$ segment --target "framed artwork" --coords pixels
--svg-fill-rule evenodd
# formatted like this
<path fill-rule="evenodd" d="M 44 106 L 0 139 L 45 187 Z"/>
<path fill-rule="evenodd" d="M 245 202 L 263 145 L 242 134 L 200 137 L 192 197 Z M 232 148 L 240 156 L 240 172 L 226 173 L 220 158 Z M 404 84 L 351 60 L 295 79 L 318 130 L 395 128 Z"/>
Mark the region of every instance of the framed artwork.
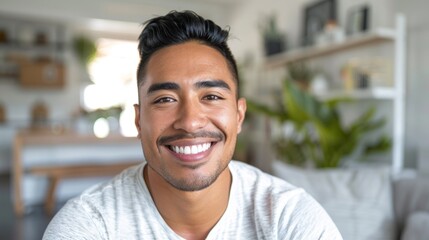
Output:
<path fill-rule="evenodd" d="M 348 35 L 352 35 L 357 33 L 361 33 L 369 30 L 370 28 L 370 7 L 367 5 L 361 5 L 363 6 L 358 6 L 353 8 L 348 12 L 347 25 L 347 33 Z"/>
<path fill-rule="evenodd" d="M 305 7 L 304 12 L 304 22 L 302 38 L 302 45 L 305 46 L 313 45 L 315 41 L 316 36 L 323 30 L 325 26 L 328 21 L 337 21 L 336 6 L 336 0 L 322 0 L 311 4 Z"/>

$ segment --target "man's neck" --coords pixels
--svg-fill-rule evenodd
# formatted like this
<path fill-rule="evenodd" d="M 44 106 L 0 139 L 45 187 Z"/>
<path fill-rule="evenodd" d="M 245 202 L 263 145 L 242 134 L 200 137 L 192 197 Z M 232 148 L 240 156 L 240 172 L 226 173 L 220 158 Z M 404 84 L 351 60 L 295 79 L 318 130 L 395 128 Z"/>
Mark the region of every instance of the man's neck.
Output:
<path fill-rule="evenodd" d="M 154 171 L 150 167 L 146 166 L 144 172 L 144 178 L 152 197 L 159 212 L 165 221 L 174 232 L 186 239 L 205 239 L 210 231 L 220 219 L 226 210 L 228 205 L 231 182 L 231 174 L 228 167 L 224 170 L 213 184 L 205 189 L 198 191 L 182 191 L 173 187 Z M 156 188 L 156 192 L 151 190 Z"/>

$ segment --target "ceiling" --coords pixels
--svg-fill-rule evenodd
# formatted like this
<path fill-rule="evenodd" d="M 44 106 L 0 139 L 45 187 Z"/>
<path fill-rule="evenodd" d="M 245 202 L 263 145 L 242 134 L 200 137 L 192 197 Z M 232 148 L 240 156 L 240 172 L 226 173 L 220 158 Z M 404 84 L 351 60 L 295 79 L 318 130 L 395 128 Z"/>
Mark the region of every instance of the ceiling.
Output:
<path fill-rule="evenodd" d="M 112 33 L 124 35 L 131 35 L 132 39 L 141 28 L 141 23 L 148 19 L 158 15 L 162 15 L 172 10 L 193 10 L 203 16 L 213 20 L 222 26 L 228 25 L 228 21 L 233 11 L 240 3 L 244 3 L 244 0 L 105 0 L 101 1 L 95 0 L 77 0 L 71 1 L 49 0 L 0 0 L 0 15 L 14 16 L 60 21 L 66 23 L 76 29 L 86 31 Z"/>

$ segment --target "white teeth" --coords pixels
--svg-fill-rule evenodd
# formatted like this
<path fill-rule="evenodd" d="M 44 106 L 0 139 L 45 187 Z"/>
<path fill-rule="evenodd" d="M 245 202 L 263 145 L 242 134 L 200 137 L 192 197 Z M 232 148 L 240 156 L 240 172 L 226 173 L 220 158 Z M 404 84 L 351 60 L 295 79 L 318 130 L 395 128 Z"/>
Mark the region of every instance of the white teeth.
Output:
<path fill-rule="evenodd" d="M 198 147 L 195 145 L 194 144 L 191 148 L 191 153 L 194 154 L 198 153 Z"/>
<path fill-rule="evenodd" d="M 205 143 L 203 144 L 194 145 L 188 146 L 171 146 L 170 149 L 177 153 L 182 154 L 188 154 L 186 155 L 193 154 L 197 154 L 203 152 L 207 150 L 211 147 L 211 143 Z"/>
<path fill-rule="evenodd" d="M 190 154 L 191 152 L 191 148 L 189 146 L 185 146 L 184 149 L 184 154 Z"/>

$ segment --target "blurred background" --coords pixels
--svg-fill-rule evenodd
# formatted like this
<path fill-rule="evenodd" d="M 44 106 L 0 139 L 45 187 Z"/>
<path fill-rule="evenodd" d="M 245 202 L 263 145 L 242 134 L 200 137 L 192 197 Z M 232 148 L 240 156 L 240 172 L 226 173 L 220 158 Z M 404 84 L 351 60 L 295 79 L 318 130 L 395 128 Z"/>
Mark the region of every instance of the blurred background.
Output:
<path fill-rule="evenodd" d="M 52 215 L 67 200 L 93 184 L 106 180 L 127 166 L 143 161 L 142 149 L 136 138 L 133 104 L 137 103 L 136 70 L 138 62 L 137 39 L 145 21 L 173 10 L 192 10 L 230 30 L 229 44 L 239 66 L 241 95 L 248 99 L 249 108 L 243 131 L 239 137 L 234 159 L 246 162 L 306 189 L 325 207 L 339 226 L 346 239 L 394 239 L 416 233 L 407 224 L 415 211 L 429 212 L 429 188 L 426 178 L 429 173 L 429 127 L 429 93 L 428 68 L 429 17 L 426 11 L 429 4 L 426 0 L 282 0 L 144 0 L 104 1 L 0 0 L 0 239 L 40 239 Z M 371 224 L 375 230 L 360 231 Z M 411 201 L 414 205 L 403 206 Z"/>

